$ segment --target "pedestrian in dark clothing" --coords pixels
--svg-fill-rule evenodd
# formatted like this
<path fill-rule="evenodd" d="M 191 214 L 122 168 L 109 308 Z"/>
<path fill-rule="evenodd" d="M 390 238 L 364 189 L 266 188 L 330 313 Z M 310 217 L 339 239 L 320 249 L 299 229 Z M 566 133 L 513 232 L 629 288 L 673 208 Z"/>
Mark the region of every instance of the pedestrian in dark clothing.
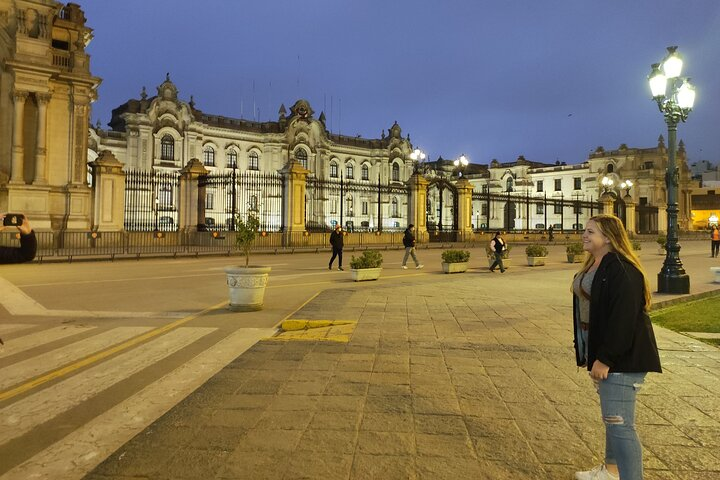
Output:
<path fill-rule="evenodd" d="M 713 225 L 711 233 L 711 257 L 715 258 L 719 256 L 718 255 L 720 248 L 720 231 L 717 225 Z"/>
<path fill-rule="evenodd" d="M 342 262 L 342 253 L 344 241 L 344 234 L 340 225 L 336 225 L 335 230 L 331 233 L 329 241 L 332 247 L 332 256 L 329 263 L 329 270 L 332 270 L 332 265 L 336 257 L 338 258 L 338 270 L 343 271 Z"/>
<path fill-rule="evenodd" d="M 552 242 L 554 239 L 554 228 L 551 224 L 548 229 L 548 232 L 549 242 Z"/>
<path fill-rule="evenodd" d="M 424 265 L 419 263 L 415 253 L 415 244 L 416 242 L 414 234 L 414 230 L 415 228 L 413 224 L 409 224 L 407 228 L 404 233 L 403 244 L 405 248 L 405 252 L 404 257 L 402 263 L 402 268 L 407 269 L 406 264 L 409 256 L 411 256 L 416 265 L 416 269 L 420 269 L 424 267 Z"/>
<path fill-rule="evenodd" d="M 635 428 L 636 395 L 644 382 L 647 372 L 661 372 L 660 360 L 652 326 L 648 314 L 651 298 L 649 283 L 629 240 L 624 226 L 616 216 L 603 214 L 590 218 L 583 234 L 583 249 L 590 254 L 573 281 L 573 302 L 574 340 L 577 365 L 587 368 L 599 395 L 602 419 L 605 425 L 605 456 L 603 464 L 589 471 L 575 473 L 575 480 L 643 480 L 642 447 Z"/>
<path fill-rule="evenodd" d="M 493 273 L 495 268 L 499 266 L 501 273 L 504 273 L 505 269 L 502 259 L 503 253 L 507 250 L 507 246 L 506 242 L 502 238 L 500 233 L 498 230 L 493 238 L 490 243 L 490 248 L 494 256 L 494 261 L 489 270 Z"/>
<path fill-rule="evenodd" d="M 20 232 L 20 247 L 0 247 L 0 264 L 9 264 L 29 262 L 35 258 L 37 247 L 37 240 L 35 235 L 26 216 L 24 216 L 22 224 L 16 227 Z M 5 215 L 0 215 L 0 231 L 4 228 L 2 225 Z"/>

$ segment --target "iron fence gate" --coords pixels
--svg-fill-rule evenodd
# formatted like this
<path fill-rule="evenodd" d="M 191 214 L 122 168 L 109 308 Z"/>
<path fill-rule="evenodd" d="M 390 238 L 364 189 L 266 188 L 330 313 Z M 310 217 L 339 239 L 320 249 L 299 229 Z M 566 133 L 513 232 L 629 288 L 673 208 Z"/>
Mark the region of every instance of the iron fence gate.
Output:
<path fill-rule="evenodd" d="M 281 231 L 283 227 L 283 203 L 284 185 L 283 176 L 279 173 L 248 171 L 239 173 L 234 171 L 226 173 L 216 173 L 202 176 L 198 178 L 200 223 L 208 230 L 227 231 L 235 231 L 235 218 L 238 213 L 244 221 L 250 213 L 257 216 L 260 222 L 260 229 L 268 232 Z"/>
<path fill-rule="evenodd" d="M 179 174 L 174 172 L 128 170 L 126 174 L 125 183 L 125 202 L 124 223 L 126 231 L 174 231 L 178 229 Z"/>

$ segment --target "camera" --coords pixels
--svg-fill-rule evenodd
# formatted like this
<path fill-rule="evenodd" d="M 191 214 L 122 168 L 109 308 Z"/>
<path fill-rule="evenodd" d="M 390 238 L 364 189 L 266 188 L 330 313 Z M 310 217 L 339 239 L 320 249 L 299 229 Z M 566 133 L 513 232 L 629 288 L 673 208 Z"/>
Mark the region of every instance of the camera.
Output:
<path fill-rule="evenodd" d="M 19 226 L 23 224 L 24 219 L 24 215 L 20 214 L 14 214 L 8 213 L 10 214 L 6 214 L 3 220 L 3 226 Z"/>

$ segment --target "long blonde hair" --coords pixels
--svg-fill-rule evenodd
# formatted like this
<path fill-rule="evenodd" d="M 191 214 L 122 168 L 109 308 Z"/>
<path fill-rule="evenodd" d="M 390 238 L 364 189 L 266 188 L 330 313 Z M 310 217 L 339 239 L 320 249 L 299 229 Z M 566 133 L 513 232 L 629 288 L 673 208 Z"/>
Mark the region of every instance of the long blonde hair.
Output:
<path fill-rule="evenodd" d="M 641 274 L 643 279 L 644 287 L 645 311 L 649 310 L 651 303 L 651 294 L 649 282 L 646 274 L 640 263 L 640 261 L 634 251 L 624 226 L 619 218 L 613 215 L 603 214 L 599 214 L 590 218 L 589 221 L 595 221 L 599 231 L 610 241 L 609 248 L 610 252 L 616 253 L 622 257 L 636 268 Z M 586 258 L 579 273 L 584 273 L 588 271 L 595 261 L 594 256 L 586 254 Z"/>

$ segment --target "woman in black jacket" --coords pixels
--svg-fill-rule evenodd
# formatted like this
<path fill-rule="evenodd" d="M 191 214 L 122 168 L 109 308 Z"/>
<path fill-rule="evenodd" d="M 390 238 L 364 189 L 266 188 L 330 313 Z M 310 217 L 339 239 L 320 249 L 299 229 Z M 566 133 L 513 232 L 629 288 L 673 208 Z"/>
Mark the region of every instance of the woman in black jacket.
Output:
<path fill-rule="evenodd" d="M 34 259 L 37 249 L 37 240 L 34 232 L 31 227 L 27 217 L 24 217 L 22 224 L 16 227 L 20 232 L 20 247 L 0 247 L 0 264 L 8 264 L 28 262 Z M 3 230 L 2 222 L 6 215 L 0 215 L 0 230 Z"/>
<path fill-rule="evenodd" d="M 643 478 L 642 447 L 634 427 L 636 396 L 648 372 L 661 372 L 659 356 L 651 323 L 647 313 L 651 302 L 649 284 L 637 257 L 633 251 L 622 222 L 614 215 L 597 215 L 590 219 L 583 234 L 583 249 L 589 253 L 582 268 L 573 281 L 573 302 L 575 347 L 578 366 L 586 366 L 599 394 L 606 436 L 605 463 L 593 470 L 575 473 L 576 480 L 639 480 Z"/>

